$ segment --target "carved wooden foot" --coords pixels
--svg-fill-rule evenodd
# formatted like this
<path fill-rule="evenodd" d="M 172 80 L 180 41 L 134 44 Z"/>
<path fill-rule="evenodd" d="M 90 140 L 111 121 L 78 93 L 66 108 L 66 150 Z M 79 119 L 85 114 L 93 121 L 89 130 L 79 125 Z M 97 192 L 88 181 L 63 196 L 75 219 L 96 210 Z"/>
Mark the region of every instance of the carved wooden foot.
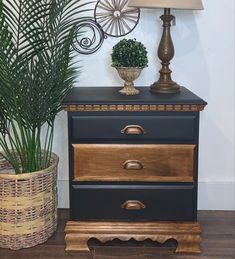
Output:
<path fill-rule="evenodd" d="M 188 235 L 184 236 L 186 237 L 180 238 L 180 237 L 177 239 L 178 245 L 176 249 L 176 252 L 181 253 L 200 253 L 200 244 L 201 240 L 200 235 L 194 235 L 196 236 Z"/>
<path fill-rule="evenodd" d="M 156 241 L 162 244 L 171 239 L 175 239 L 178 243 L 176 252 L 200 253 L 200 240 L 201 242 L 200 234 L 201 232 L 199 224 L 196 222 L 125 222 L 96 222 L 74 221 L 70 221 L 66 223 L 65 233 L 66 251 L 89 251 L 87 241 L 91 238 L 95 238 L 103 243 L 112 240 L 116 238 L 122 241 L 127 241 L 132 238 L 138 241 L 143 241 L 150 238 L 152 241 Z"/>
<path fill-rule="evenodd" d="M 76 251 L 85 252 L 89 252 L 89 248 L 87 244 L 88 240 L 93 236 L 85 236 L 78 235 L 75 233 L 73 234 L 66 234 L 65 238 L 66 246 L 65 250 L 68 251 Z"/>

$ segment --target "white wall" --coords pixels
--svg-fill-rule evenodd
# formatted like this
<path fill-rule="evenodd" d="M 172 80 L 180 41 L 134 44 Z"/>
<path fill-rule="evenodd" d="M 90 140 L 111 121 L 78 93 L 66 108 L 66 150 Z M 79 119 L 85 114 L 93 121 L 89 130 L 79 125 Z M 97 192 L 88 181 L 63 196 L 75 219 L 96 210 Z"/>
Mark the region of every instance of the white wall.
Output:
<path fill-rule="evenodd" d="M 174 14 L 177 18 L 177 24 L 172 29 L 172 37 L 174 42 L 176 53 L 171 66 L 173 73 L 173 79 L 194 92 L 208 102 L 208 105 L 201 114 L 200 127 L 199 185 L 199 209 L 217 210 L 228 210 L 235 209 L 235 186 L 234 163 L 234 0 L 203 0 L 205 9 L 203 12 L 174 10 Z M 110 67 L 111 60 L 110 55 L 112 48 L 121 38 L 109 38 L 104 43 L 100 50 L 94 54 L 86 56 L 77 56 L 83 69 L 76 86 L 119 86 L 122 82 L 114 69 Z M 137 86 L 148 86 L 157 79 L 157 72 L 160 68 L 159 61 L 156 56 L 157 48 L 161 35 L 161 22 L 159 18 L 163 10 L 146 10 L 142 9 L 140 21 L 136 29 L 125 38 L 135 38 L 146 45 L 149 55 L 149 67 L 144 70 L 141 76 L 136 82 Z M 58 181 L 59 197 L 59 207 L 68 207 L 68 167 L 67 144 L 67 127 L 66 112 L 61 112 L 58 116 L 56 123 L 56 130 L 54 146 L 54 150 L 60 157 Z"/>

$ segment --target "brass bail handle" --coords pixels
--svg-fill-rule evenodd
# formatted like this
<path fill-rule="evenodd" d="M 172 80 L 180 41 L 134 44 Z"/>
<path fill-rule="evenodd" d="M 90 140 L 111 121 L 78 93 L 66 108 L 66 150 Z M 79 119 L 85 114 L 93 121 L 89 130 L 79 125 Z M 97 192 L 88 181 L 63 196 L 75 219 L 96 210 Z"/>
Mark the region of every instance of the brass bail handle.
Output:
<path fill-rule="evenodd" d="M 146 205 L 140 201 L 138 200 L 128 200 L 124 202 L 121 206 L 121 208 L 125 209 L 126 210 L 142 210 L 146 208 Z"/>
<path fill-rule="evenodd" d="M 144 168 L 143 164 L 138 160 L 128 160 L 124 162 L 123 165 L 123 169 L 128 170 L 140 170 Z"/>
<path fill-rule="evenodd" d="M 146 133 L 146 132 L 142 126 L 138 125 L 128 125 L 122 129 L 121 132 L 122 134 L 131 135 L 142 135 Z"/>

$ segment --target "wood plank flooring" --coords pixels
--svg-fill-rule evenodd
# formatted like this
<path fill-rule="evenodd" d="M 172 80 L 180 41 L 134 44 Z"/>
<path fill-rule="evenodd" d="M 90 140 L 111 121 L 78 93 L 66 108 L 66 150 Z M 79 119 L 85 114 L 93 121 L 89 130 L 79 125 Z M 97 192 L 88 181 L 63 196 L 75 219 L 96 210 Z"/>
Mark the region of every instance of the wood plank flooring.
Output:
<path fill-rule="evenodd" d="M 202 242 L 201 246 L 202 250 L 201 254 L 174 254 L 174 250 L 176 245 L 173 240 L 169 241 L 162 246 L 158 245 L 154 242 L 147 240 L 143 242 L 137 242 L 133 240 L 126 242 L 115 240 L 102 245 L 97 240 L 90 240 L 89 245 L 91 249 L 91 253 L 70 253 L 64 251 L 65 244 L 64 241 L 64 227 L 68 217 L 68 210 L 59 210 L 59 223 L 57 231 L 54 236 L 49 239 L 46 243 L 32 248 L 15 251 L 0 248 L 0 259 L 72 259 L 144 259 L 209 259 L 235 259 L 235 211 L 199 211 L 198 216 L 198 221 L 200 222 L 202 230 Z"/>

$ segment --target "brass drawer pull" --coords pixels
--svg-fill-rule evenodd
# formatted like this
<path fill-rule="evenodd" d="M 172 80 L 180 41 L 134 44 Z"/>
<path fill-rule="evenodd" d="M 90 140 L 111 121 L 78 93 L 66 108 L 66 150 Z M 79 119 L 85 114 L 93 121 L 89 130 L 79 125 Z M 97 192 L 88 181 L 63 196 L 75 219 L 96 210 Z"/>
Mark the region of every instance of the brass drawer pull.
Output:
<path fill-rule="evenodd" d="M 142 135 L 146 133 L 144 129 L 142 129 L 144 128 L 138 125 L 129 125 L 127 126 L 121 130 L 122 135 L 123 134 L 130 135 Z"/>
<path fill-rule="evenodd" d="M 121 206 L 121 208 L 125 209 L 126 210 L 142 210 L 146 208 L 145 203 L 144 205 L 141 201 L 135 200 L 128 200 L 124 202 Z"/>
<path fill-rule="evenodd" d="M 143 169 L 143 165 L 140 161 L 136 160 L 128 160 L 124 162 L 123 165 L 123 169 L 130 170 L 139 170 Z"/>

